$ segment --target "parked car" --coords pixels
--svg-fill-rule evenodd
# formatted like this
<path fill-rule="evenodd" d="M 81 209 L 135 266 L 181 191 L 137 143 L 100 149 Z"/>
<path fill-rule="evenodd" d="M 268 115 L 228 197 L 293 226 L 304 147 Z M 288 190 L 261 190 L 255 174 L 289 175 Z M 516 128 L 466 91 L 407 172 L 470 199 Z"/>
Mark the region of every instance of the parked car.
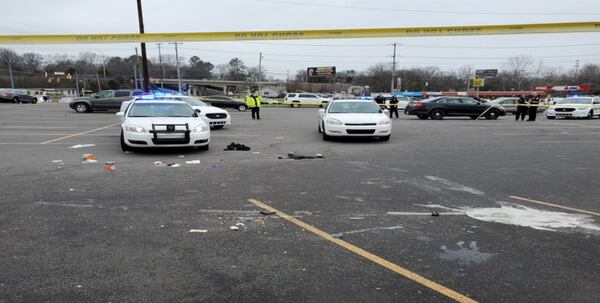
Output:
<path fill-rule="evenodd" d="M 415 115 L 420 119 L 424 120 L 430 118 L 434 120 L 441 120 L 447 116 L 465 116 L 475 119 L 485 112 L 485 118 L 493 120 L 497 119 L 498 117 L 506 115 L 506 110 L 502 107 L 498 105 L 488 104 L 481 103 L 474 99 L 466 97 L 436 97 L 417 101 L 411 101 L 406 107 L 405 114 L 410 115 Z"/>
<path fill-rule="evenodd" d="M 318 130 L 323 136 L 323 140 L 328 140 L 332 137 L 352 136 L 357 137 L 377 137 L 383 141 L 389 141 L 391 133 L 391 120 L 383 110 L 374 101 L 354 100 L 336 100 L 329 103 L 325 109 L 320 109 L 318 115 Z"/>
<path fill-rule="evenodd" d="M 517 110 L 517 104 L 520 98 L 518 97 L 502 97 L 491 101 L 491 104 L 497 105 L 503 107 L 507 112 L 508 113 L 516 114 Z M 538 106 L 537 108 L 537 112 L 540 113 L 544 112 L 546 108 L 546 106 Z"/>
<path fill-rule="evenodd" d="M 315 105 L 322 106 L 327 103 L 334 100 L 331 98 L 325 98 L 317 94 L 309 93 L 288 93 L 284 99 L 284 104 L 288 104 L 292 107 L 299 107 L 303 105 Z"/>
<path fill-rule="evenodd" d="M 595 116 L 600 116 L 600 97 L 570 97 L 562 100 L 549 108 L 546 114 L 548 119 L 554 119 L 558 117 L 569 118 L 584 118 L 591 119 Z"/>
<path fill-rule="evenodd" d="M 16 89 L 0 89 L 0 101 L 16 103 L 27 103 L 34 104 L 38 101 L 37 97 L 33 95 L 29 92 L 24 90 Z"/>
<path fill-rule="evenodd" d="M 64 98 L 64 101 L 69 101 L 69 107 L 80 113 L 99 111 L 119 110 L 123 102 L 131 99 L 135 95 L 139 94 L 139 92 L 132 90 L 104 90 L 106 91 L 101 91 L 89 97 L 84 97 Z"/>
<path fill-rule="evenodd" d="M 228 96 L 208 96 L 199 98 L 202 101 L 210 105 L 215 107 L 226 108 L 233 108 L 243 112 L 247 110 L 247 106 L 245 101 L 232 98 Z"/>

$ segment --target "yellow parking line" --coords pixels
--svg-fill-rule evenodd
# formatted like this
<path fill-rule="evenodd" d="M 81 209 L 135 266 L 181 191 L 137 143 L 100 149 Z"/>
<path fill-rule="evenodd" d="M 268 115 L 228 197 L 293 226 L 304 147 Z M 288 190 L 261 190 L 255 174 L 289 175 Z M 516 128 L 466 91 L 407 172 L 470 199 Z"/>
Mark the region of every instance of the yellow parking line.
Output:
<path fill-rule="evenodd" d="M 121 124 L 119 123 L 115 123 L 117 124 L 114 124 L 98 128 L 87 131 L 69 135 L 62 137 L 46 141 L 39 143 L 40 144 L 47 144 L 52 143 L 66 139 L 83 135 L 109 128 L 119 125 Z"/>
<path fill-rule="evenodd" d="M 286 220 L 297 225 L 302 228 L 324 239 L 334 243 L 356 254 L 399 274 L 411 280 L 459 302 L 467 302 L 471 303 L 478 302 L 470 298 L 444 286 L 430 280 L 409 270 L 395 264 L 367 251 L 345 241 L 333 237 L 329 234 L 317 228 L 272 207 L 262 202 L 255 199 L 249 199 L 248 201 L 258 207 L 271 212 L 276 212 L 277 215 Z"/>
<path fill-rule="evenodd" d="M 600 216 L 600 213 L 591 211 L 574 208 L 560 205 L 531 199 L 517 196 L 510 196 L 510 199 L 511 198 L 519 200 L 538 204 L 568 210 L 582 213 L 596 216 Z"/>

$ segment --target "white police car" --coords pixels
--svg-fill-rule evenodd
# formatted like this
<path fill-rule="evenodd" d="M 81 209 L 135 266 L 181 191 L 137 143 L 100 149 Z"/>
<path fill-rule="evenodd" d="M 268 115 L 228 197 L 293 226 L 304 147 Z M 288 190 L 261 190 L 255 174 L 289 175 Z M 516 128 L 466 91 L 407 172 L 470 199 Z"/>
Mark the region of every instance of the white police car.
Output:
<path fill-rule="evenodd" d="M 554 119 L 558 117 L 569 118 L 584 118 L 591 119 L 596 116 L 600 116 L 600 97 L 570 97 L 559 101 L 554 105 L 547 109 L 546 115 L 548 119 Z"/>
<path fill-rule="evenodd" d="M 203 150 L 208 150 L 210 139 L 210 129 L 208 125 L 190 105 L 182 101 L 174 100 L 135 100 L 128 103 L 123 112 L 122 110 L 116 114 L 122 118 L 121 131 L 121 147 L 124 152 L 129 151 L 133 148 L 168 147 L 196 147 Z"/>
<path fill-rule="evenodd" d="M 133 100 L 158 100 L 156 101 L 167 100 L 182 101 L 187 103 L 195 110 L 199 110 L 198 115 L 209 125 L 211 129 L 219 129 L 231 125 L 231 116 L 227 111 L 220 108 L 209 105 L 191 96 L 171 95 L 149 95 L 137 97 Z M 120 111 L 124 112 L 131 101 L 126 101 L 122 103 Z"/>
<path fill-rule="evenodd" d="M 350 136 L 359 137 L 378 137 L 381 141 L 386 141 L 390 139 L 392 128 L 391 121 L 379 105 L 372 101 L 362 100 L 334 100 L 328 104 L 327 108 L 319 110 L 318 121 L 318 130 L 323 136 L 323 140 L 328 140 L 332 137 Z"/>

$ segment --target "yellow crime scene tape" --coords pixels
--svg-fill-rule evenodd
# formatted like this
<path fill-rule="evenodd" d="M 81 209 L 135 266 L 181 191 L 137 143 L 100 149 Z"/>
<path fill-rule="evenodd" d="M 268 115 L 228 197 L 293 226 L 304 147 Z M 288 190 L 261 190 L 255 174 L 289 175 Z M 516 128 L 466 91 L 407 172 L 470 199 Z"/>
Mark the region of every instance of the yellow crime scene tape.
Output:
<path fill-rule="evenodd" d="M 593 32 L 600 32 L 600 21 L 593 22 L 580 22 L 529 24 L 490 25 L 445 26 L 439 27 L 374 28 L 370 29 L 341 29 L 307 30 L 252 31 L 216 32 L 161 33 L 148 33 L 142 34 L 134 33 L 95 34 L 43 35 L 0 35 L 0 44 L 84 44 L 117 43 L 164 42 L 188 42 L 221 41 L 275 40 L 324 39 L 396 37 L 458 36 L 481 35 L 506 35 L 529 34 Z"/>

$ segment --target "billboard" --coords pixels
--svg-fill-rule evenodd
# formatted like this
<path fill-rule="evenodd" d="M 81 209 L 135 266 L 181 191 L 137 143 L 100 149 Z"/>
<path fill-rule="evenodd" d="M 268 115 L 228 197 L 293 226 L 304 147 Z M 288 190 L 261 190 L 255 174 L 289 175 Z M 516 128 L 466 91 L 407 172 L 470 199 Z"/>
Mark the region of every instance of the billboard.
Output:
<path fill-rule="evenodd" d="M 479 79 L 492 78 L 496 78 L 497 76 L 498 70 L 496 69 L 479 69 L 477 70 L 476 71 L 476 78 Z"/>
<path fill-rule="evenodd" d="M 336 75 L 336 67 L 334 66 L 327 66 L 325 67 L 308 67 L 307 70 L 307 76 L 310 77 L 332 77 Z"/>

